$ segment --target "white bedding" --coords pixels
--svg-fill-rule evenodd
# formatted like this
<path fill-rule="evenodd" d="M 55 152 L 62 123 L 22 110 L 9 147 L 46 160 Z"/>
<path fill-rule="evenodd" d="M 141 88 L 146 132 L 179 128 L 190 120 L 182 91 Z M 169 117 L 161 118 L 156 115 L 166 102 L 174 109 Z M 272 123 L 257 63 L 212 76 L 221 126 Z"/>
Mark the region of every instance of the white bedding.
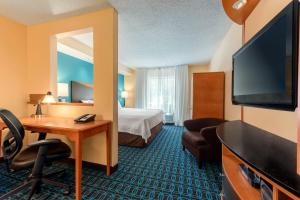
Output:
<path fill-rule="evenodd" d="M 156 126 L 163 121 L 163 114 L 162 110 L 152 109 L 147 109 L 127 108 L 121 108 L 120 110 L 119 108 L 118 121 L 118 131 L 121 132 L 126 132 L 135 135 L 143 136 L 142 137 L 145 141 L 147 144 L 147 140 L 151 135 L 151 129 Z"/>

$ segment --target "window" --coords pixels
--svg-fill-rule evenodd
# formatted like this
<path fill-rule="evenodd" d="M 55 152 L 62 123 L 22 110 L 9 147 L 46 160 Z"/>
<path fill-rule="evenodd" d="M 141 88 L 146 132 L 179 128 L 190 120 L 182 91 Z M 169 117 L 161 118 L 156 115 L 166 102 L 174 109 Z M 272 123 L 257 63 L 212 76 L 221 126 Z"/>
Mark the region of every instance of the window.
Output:
<path fill-rule="evenodd" d="M 152 109 L 160 109 L 164 111 L 166 113 L 173 113 L 175 109 L 175 70 L 166 68 L 167 69 L 158 69 L 150 70 L 147 74 L 147 94 L 146 107 Z"/>
<path fill-rule="evenodd" d="M 150 109 L 160 109 L 166 114 L 170 114 L 174 116 L 174 121 L 176 125 L 183 125 L 183 121 L 189 118 L 189 92 L 188 65 L 180 65 L 180 66 L 157 68 L 138 68 L 136 72 L 136 102 L 137 108 Z"/>

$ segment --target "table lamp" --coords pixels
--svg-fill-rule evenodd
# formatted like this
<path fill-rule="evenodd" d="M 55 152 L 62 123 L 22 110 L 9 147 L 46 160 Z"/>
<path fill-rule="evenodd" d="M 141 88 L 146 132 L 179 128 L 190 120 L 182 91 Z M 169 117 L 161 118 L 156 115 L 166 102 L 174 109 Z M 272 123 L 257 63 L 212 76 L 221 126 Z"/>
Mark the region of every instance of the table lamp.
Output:
<path fill-rule="evenodd" d="M 63 98 L 61 97 L 68 97 L 69 95 L 69 88 L 67 83 L 57 83 L 57 92 L 58 100 L 59 102 L 63 102 L 67 101 Z"/>
<path fill-rule="evenodd" d="M 42 115 L 41 103 L 46 104 L 54 103 L 56 102 L 55 99 L 50 91 L 48 92 L 47 93 L 43 99 L 43 100 L 38 102 L 35 116 L 41 117 Z"/>
<path fill-rule="evenodd" d="M 121 98 L 124 98 L 124 107 L 126 103 L 126 100 L 128 97 L 129 96 L 128 91 L 125 91 L 125 90 L 121 92 Z"/>

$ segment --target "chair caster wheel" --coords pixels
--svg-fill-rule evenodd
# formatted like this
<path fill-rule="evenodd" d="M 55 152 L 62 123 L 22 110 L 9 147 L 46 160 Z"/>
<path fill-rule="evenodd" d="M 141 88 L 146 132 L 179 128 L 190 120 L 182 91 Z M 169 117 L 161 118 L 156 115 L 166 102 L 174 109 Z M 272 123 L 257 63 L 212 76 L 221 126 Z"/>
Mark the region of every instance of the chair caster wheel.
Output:
<path fill-rule="evenodd" d="M 63 195 L 66 196 L 70 195 L 71 192 L 69 191 L 71 190 L 67 190 L 63 192 Z"/>
<path fill-rule="evenodd" d="M 59 178 L 65 178 L 66 176 L 66 172 L 64 172 L 60 174 Z"/>

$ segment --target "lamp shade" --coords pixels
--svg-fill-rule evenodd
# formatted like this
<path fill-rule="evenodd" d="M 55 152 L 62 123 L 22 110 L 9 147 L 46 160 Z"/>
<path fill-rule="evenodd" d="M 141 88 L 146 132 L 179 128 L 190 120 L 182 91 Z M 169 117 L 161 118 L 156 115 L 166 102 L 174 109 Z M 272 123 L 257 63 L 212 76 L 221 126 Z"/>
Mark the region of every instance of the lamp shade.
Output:
<path fill-rule="evenodd" d="M 69 95 L 69 91 L 68 84 L 66 83 L 57 83 L 57 96 L 60 97 L 68 97 Z"/>
<path fill-rule="evenodd" d="M 48 104 L 53 103 L 57 102 L 56 101 L 51 92 L 48 92 L 46 96 L 44 98 L 42 102 L 43 103 Z"/>
<path fill-rule="evenodd" d="M 129 96 L 128 91 L 122 91 L 121 93 L 121 97 L 126 99 L 127 97 L 128 99 L 128 94 Z"/>

